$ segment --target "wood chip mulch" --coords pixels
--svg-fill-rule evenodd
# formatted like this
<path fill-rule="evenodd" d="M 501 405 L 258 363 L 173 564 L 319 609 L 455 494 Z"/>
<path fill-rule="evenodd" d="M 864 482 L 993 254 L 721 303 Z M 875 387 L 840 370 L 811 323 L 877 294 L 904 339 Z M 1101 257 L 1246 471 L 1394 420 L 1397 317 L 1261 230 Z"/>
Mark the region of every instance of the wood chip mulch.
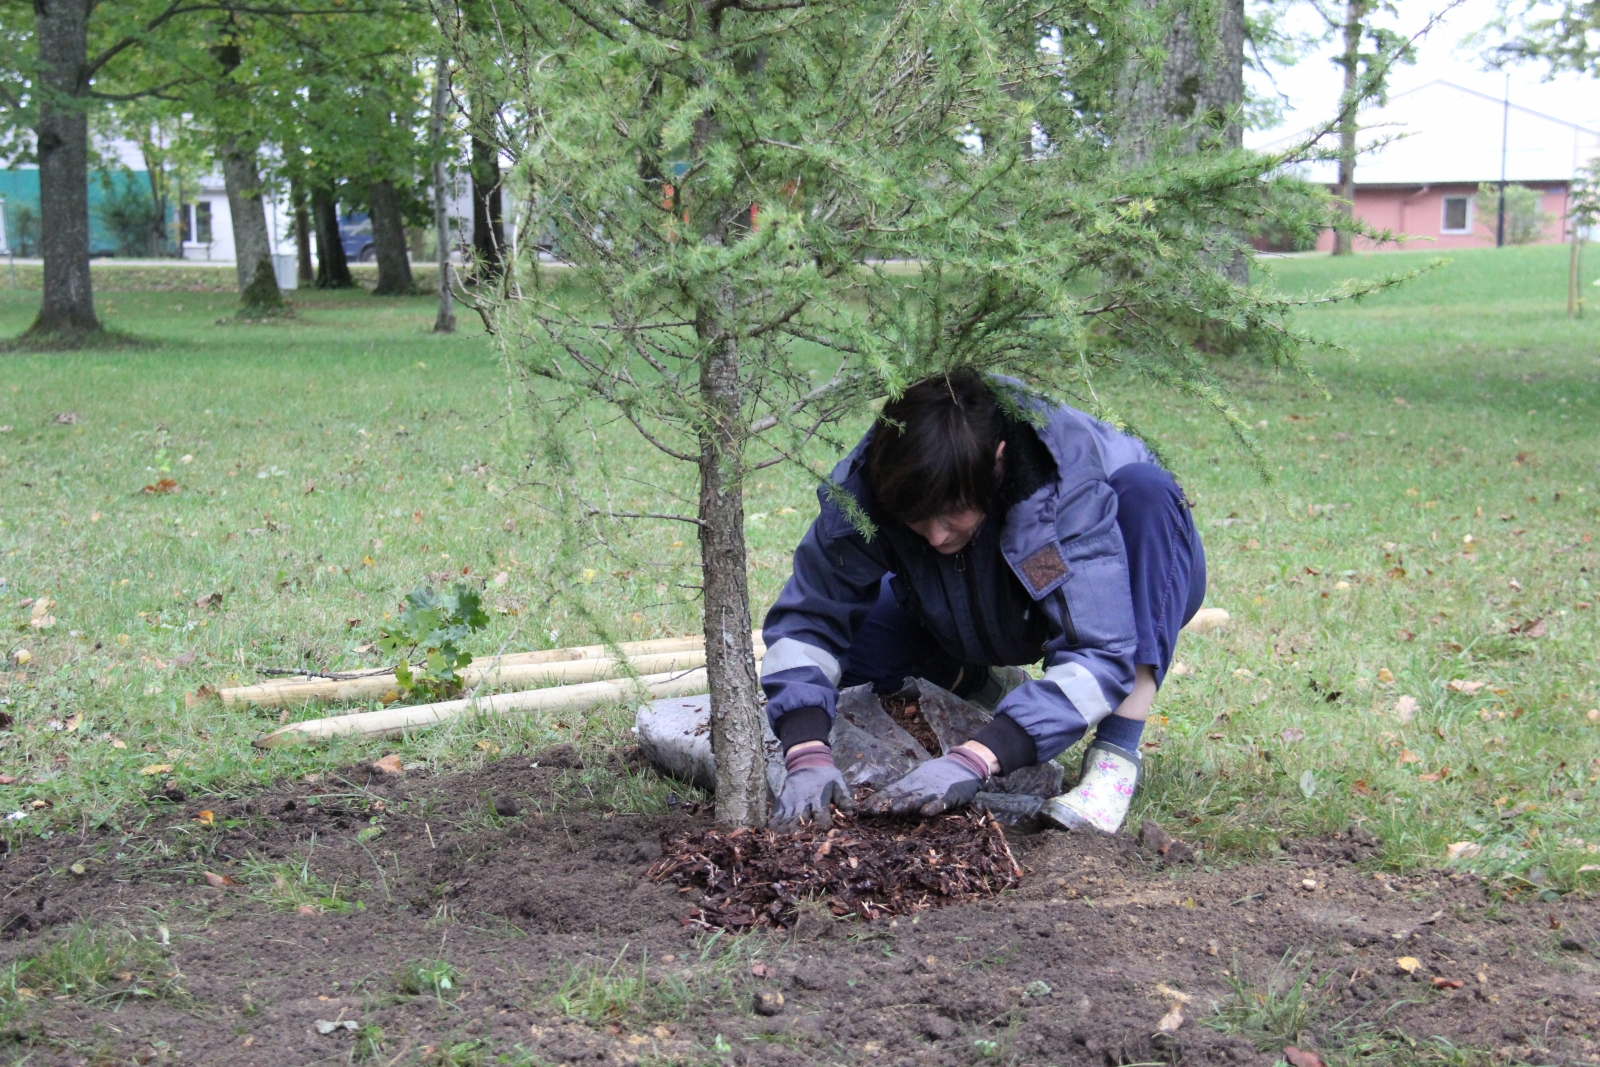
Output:
<path fill-rule="evenodd" d="M 698 907 L 686 921 L 697 926 L 741 931 L 757 926 L 791 926 L 799 903 L 808 899 L 824 899 L 835 915 L 855 914 L 866 919 L 907 914 L 995 895 L 1018 884 L 1022 874 L 999 825 L 988 815 L 965 813 L 912 822 L 838 814 L 831 830 L 808 829 L 782 834 L 763 829 L 709 830 L 678 839 L 662 839 L 663 857 L 649 870 L 651 880 L 677 883 L 685 894 L 703 891 Z"/>

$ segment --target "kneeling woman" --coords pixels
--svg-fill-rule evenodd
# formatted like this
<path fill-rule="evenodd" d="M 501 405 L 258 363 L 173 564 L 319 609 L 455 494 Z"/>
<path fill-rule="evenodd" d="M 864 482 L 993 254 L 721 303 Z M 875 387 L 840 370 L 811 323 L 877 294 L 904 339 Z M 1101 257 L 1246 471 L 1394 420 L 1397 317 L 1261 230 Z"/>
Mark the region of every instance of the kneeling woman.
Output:
<path fill-rule="evenodd" d="M 989 777 L 1054 758 L 1094 729 L 1078 786 L 1048 803 L 1045 812 L 1061 826 L 1115 832 L 1126 817 L 1141 771 L 1140 738 L 1181 628 L 1200 606 L 1205 586 L 1204 553 L 1182 490 L 1141 442 L 1069 406 L 1048 407 L 1009 382 L 962 370 L 922 381 L 885 407 L 872 429 L 834 472 L 834 481 L 875 526 L 874 537 L 863 537 L 833 494 L 823 490 L 821 512 L 795 552 L 793 574 L 765 620 L 762 680 L 773 730 L 784 746 L 788 776 L 771 821 L 776 828 L 830 819 L 829 805 L 847 809 L 852 800 L 827 744 L 839 688 L 871 683 L 880 694 L 899 690 L 907 677 L 921 677 L 991 709 L 995 717 L 974 739 L 919 767 L 872 797 L 873 810 L 933 814 L 968 803 Z M 1019 667 L 1043 662 L 1043 679 L 1030 679 Z"/>

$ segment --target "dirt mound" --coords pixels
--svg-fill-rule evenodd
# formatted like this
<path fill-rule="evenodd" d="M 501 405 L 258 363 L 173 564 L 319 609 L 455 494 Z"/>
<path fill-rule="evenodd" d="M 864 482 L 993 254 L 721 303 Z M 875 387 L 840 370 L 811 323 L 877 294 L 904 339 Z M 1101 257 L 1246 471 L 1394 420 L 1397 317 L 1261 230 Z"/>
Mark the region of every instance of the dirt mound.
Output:
<path fill-rule="evenodd" d="M 1141 1063 L 1270 1066 L 1286 1045 L 1319 1049 L 1334 1063 L 1467 1062 L 1443 1045 L 1490 1050 L 1483 1062 L 1600 1063 L 1600 905 L 1576 899 L 1511 905 L 1468 876 L 1397 877 L 1369 868 L 1372 839 L 1360 833 L 1293 842 L 1278 861 L 1227 868 L 1174 864 L 1128 839 L 1049 833 L 1009 838 L 1023 879 L 996 897 L 873 922 L 801 905 L 795 927 L 733 936 L 696 927 L 691 896 L 645 876 L 662 855 L 658 841 L 712 832 L 707 814 L 683 809 L 647 816 L 585 808 L 596 777 L 640 774 L 625 762 L 538 755 L 503 759 L 467 774 L 385 776 L 361 769 L 234 800 L 192 798 L 157 817 L 52 837 L 16 839 L 0 861 L 0 976 L 0 1061 L 41 1065 L 205 1063 L 209 1065 L 720 1062 L 745 1064 L 884 1063 L 963 1067 L 976 1061 L 1083 1067 Z M 108 966 L 64 971 L 60 963 L 94 944 L 121 946 Z"/>
<path fill-rule="evenodd" d="M 1023 873 L 1010 851 L 1001 828 L 990 815 L 964 814 L 911 822 L 899 819 L 860 817 L 840 813 L 829 830 L 810 828 L 780 835 L 766 830 L 703 831 L 678 840 L 663 839 L 664 858 L 650 871 L 651 879 L 705 890 L 692 920 L 707 929 L 745 930 L 755 926 L 793 926 L 801 902 L 824 899 L 835 916 L 858 915 L 866 921 L 916 913 L 936 907 L 988 898 L 1017 885 Z"/>

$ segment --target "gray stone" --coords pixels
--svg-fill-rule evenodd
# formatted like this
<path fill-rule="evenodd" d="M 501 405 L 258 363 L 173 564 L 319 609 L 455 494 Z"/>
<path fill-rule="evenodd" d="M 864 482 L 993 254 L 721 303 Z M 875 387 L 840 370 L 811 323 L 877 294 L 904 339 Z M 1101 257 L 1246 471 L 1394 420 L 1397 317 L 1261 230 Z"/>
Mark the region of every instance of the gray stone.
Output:
<path fill-rule="evenodd" d="M 661 699 L 637 708 L 634 732 L 638 739 L 640 752 L 659 772 L 678 780 L 688 782 L 708 792 L 715 791 L 715 763 L 712 751 L 709 694 L 689 697 Z M 768 726 L 764 730 L 768 786 L 774 795 L 781 791 L 784 775 L 781 747 Z"/>

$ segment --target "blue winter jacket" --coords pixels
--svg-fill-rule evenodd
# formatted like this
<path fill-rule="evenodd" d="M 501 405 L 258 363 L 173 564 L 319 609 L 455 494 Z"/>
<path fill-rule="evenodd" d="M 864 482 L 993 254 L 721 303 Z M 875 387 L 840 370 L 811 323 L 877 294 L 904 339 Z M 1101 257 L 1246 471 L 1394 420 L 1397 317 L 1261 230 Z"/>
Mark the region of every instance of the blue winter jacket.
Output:
<path fill-rule="evenodd" d="M 877 528 L 871 541 L 861 535 L 825 487 L 819 491 L 821 512 L 794 553 L 793 573 L 765 620 L 762 677 L 771 723 L 798 709 L 820 708 L 833 717 L 843 660 L 858 628 L 876 602 L 884 575 L 957 663 L 995 665 L 1045 664 L 1044 679 L 1030 681 L 1008 694 L 996 709 L 1031 736 L 1038 761 L 1052 759 L 1118 706 L 1133 688 L 1136 635 L 1125 546 L 1116 522 L 1117 499 L 1106 478 L 1124 464 L 1157 462 L 1142 442 L 1070 406 L 1052 407 L 1021 397 L 1045 418 L 1035 429 L 1056 463 L 1057 477 L 1008 509 L 997 526 L 990 517 L 963 552 L 943 556 L 904 524 L 881 516 L 865 483 L 865 454 L 871 431 L 833 471 L 833 481 L 861 507 Z"/>

